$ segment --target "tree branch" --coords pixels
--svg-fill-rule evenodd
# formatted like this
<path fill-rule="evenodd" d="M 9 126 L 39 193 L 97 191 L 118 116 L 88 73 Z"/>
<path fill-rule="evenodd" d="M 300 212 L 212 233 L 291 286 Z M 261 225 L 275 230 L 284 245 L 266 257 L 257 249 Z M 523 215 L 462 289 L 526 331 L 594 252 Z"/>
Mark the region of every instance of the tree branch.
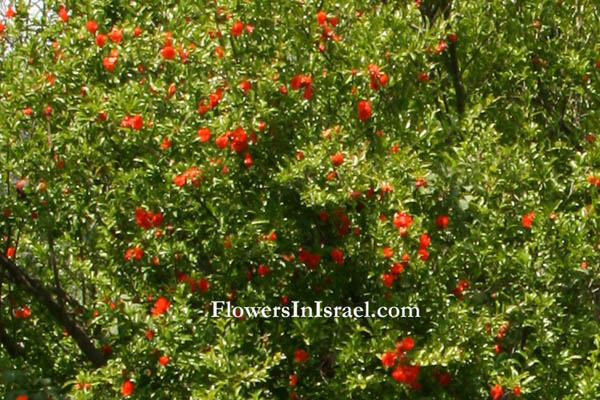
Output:
<path fill-rule="evenodd" d="M 0 254 L 0 266 L 3 271 L 6 271 L 9 277 L 12 281 L 30 294 L 41 303 L 69 334 L 73 338 L 84 355 L 95 367 L 100 367 L 106 364 L 106 360 L 102 352 L 95 347 L 92 341 L 85 331 L 77 323 L 71 315 L 67 313 L 63 307 L 58 303 L 54 299 L 39 280 L 30 276 L 12 261 L 3 254 Z"/>

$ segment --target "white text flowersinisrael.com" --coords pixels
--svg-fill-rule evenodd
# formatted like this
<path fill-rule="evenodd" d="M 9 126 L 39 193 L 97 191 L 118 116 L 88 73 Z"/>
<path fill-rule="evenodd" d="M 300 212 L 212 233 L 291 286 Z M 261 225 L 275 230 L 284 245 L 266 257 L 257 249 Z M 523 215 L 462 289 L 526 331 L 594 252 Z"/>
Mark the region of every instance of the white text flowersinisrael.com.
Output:
<path fill-rule="evenodd" d="M 292 301 L 290 306 L 239 306 L 233 305 L 228 301 L 212 301 L 211 316 L 212 317 L 258 318 L 360 318 L 368 317 L 375 318 L 416 318 L 420 317 L 420 309 L 416 306 L 403 306 L 405 307 L 392 306 L 370 307 L 369 302 L 365 302 L 362 306 L 323 306 L 321 301 L 314 301 L 312 306 L 301 306 L 299 301 Z"/>

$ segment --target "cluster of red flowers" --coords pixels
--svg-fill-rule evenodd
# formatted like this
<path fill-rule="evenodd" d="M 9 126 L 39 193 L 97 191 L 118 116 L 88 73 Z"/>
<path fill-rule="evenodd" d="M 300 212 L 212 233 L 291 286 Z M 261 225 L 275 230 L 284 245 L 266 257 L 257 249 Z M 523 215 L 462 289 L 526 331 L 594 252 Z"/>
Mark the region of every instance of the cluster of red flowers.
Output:
<path fill-rule="evenodd" d="M 177 271 L 176 274 L 177 280 L 180 282 L 186 283 L 189 285 L 192 292 L 199 290 L 204 293 L 205 293 L 209 290 L 210 284 L 208 280 L 204 278 L 199 278 L 201 279 L 196 280 L 190 277 L 182 271 Z"/>
<path fill-rule="evenodd" d="M 25 306 L 18 308 L 14 311 L 14 314 L 15 318 L 22 319 L 26 319 L 30 317 L 31 315 L 31 311 L 29 307 L 25 305 Z"/>
<path fill-rule="evenodd" d="M 293 90 L 299 90 L 300 88 L 304 88 L 304 92 L 303 97 L 308 100 L 312 98 L 314 92 L 312 85 L 312 79 L 310 75 L 299 74 L 291 78 L 290 85 Z"/>
<path fill-rule="evenodd" d="M 144 250 L 137 246 L 132 247 L 134 248 L 128 248 L 125 253 L 124 257 L 126 261 L 128 261 L 132 258 L 134 258 L 137 260 L 141 260 L 144 254 Z"/>
<path fill-rule="evenodd" d="M 341 40 L 340 36 L 335 33 L 334 28 L 338 24 L 339 20 L 336 16 L 329 16 L 322 10 L 317 13 L 316 18 L 318 23 L 322 30 L 321 38 L 321 42 L 319 45 L 319 49 L 324 52 L 325 48 L 324 42 L 330 39 L 337 41 Z"/>
<path fill-rule="evenodd" d="M 436 218 L 436 226 L 441 229 L 445 229 L 449 224 L 449 217 L 446 215 L 441 215 Z"/>
<path fill-rule="evenodd" d="M 338 232 L 338 236 L 344 236 L 348 234 L 350 230 L 350 226 L 351 222 L 345 213 L 342 209 L 336 209 L 331 215 L 334 224 Z M 324 222 L 326 222 L 330 219 L 326 212 L 322 212 L 320 215 L 320 219 Z"/>
<path fill-rule="evenodd" d="M 251 34 L 254 30 L 254 26 L 250 24 L 245 24 L 241 21 L 240 20 L 236 20 L 233 24 L 231 30 L 233 36 L 239 36 L 243 33 L 244 27 L 247 33 L 247 34 Z"/>
<path fill-rule="evenodd" d="M 589 174 L 591 175 L 588 175 L 587 180 L 588 182 L 597 186 L 598 187 L 600 187 L 600 178 L 595 177 L 593 174 Z"/>
<path fill-rule="evenodd" d="M 136 220 L 137 225 L 145 229 L 149 229 L 153 226 L 158 227 L 162 224 L 163 220 L 163 214 L 160 212 L 154 213 L 146 211 L 141 208 L 136 208 L 135 212 Z"/>
<path fill-rule="evenodd" d="M 468 281 L 464 279 L 460 279 L 458 283 L 456 288 L 453 289 L 452 292 L 459 300 L 463 300 L 463 290 L 464 292 L 467 288 L 468 290 L 469 285 Z"/>
<path fill-rule="evenodd" d="M 319 264 L 321 260 L 321 256 L 317 253 L 311 253 L 305 249 L 301 247 L 298 253 L 298 260 L 307 266 L 310 270 L 315 270 Z"/>
<path fill-rule="evenodd" d="M 246 131 L 239 125 L 235 130 L 231 131 L 227 131 L 222 135 L 216 138 L 215 144 L 220 148 L 225 148 L 228 144 L 231 139 L 230 148 L 232 150 L 239 154 L 248 148 L 248 136 Z"/>
<path fill-rule="evenodd" d="M 244 162 L 245 166 L 249 167 L 253 164 L 253 160 L 249 152 L 247 151 L 249 139 L 247 132 L 239 125 L 234 131 L 227 131 L 222 135 L 218 136 L 215 140 L 215 144 L 220 148 L 225 148 L 229 144 L 231 150 L 239 154 L 245 151 L 244 156 Z M 201 128 L 198 133 L 201 141 L 209 140 L 210 134 L 207 128 Z M 253 134 L 253 140 L 257 140 L 256 134 Z"/>
<path fill-rule="evenodd" d="M 189 179 L 192 185 L 196 187 L 200 185 L 200 181 L 202 174 L 201 170 L 195 167 L 191 167 L 182 174 L 174 176 L 173 180 L 176 185 L 180 187 L 185 186 Z"/>
<path fill-rule="evenodd" d="M 381 357 L 382 364 L 386 367 L 391 367 L 396 366 L 392 373 L 392 377 L 398 382 L 402 382 L 414 389 L 419 389 L 421 383 L 417 382 L 420 366 L 412 365 L 408 364 L 408 359 L 405 352 L 414 349 L 414 340 L 410 337 L 406 337 L 396 342 L 394 351 L 386 351 Z"/>
<path fill-rule="evenodd" d="M 381 72 L 379 66 L 375 64 L 369 64 L 368 69 L 370 76 L 370 88 L 374 90 L 378 90 L 382 86 L 386 85 L 390 77 L 386 74 Z"/>
<path fill-rule="evenodd" d="M 201 100 L 198 106 L 198 114 L 202 115 L 214 108 L 218 105 L 223 96 L 223 92 L 221 88 L 217 88 L 214 92 L 209 95 L 208 100 L 208 105 L 205 98 Z"/>
<path fill-rule="evenodd" d="M 120 125 L 122 127 L 129 128 L 137 130 L 141 130 L 144 126 L 144 122 L 141 115 L 140 114 L 136 114 L 134 115 L 126 115 L 126 116 L 122 118 Z"/>
<path fill-rule="evenodd" d="M 402 257 L 402 263 L 397 262 L 393 263 L 391 268 L 389 272 L 382 274 L 381 278 L 383 282 L 386 287 L 391 288 L 394 282 L 397 278 L 404 270 L 408 265 L 409 256 L 406 252 Z"/>
<path fill-rule="evenodd" d="M 426 261 L 429 257 L 429 253 L 427 249 L 431 242 L 431 238 L 430 237 L 427 233 L 424 233 L 420 235 L 420 246 L 418 252 L 420 256 L 421 260 Z"/>

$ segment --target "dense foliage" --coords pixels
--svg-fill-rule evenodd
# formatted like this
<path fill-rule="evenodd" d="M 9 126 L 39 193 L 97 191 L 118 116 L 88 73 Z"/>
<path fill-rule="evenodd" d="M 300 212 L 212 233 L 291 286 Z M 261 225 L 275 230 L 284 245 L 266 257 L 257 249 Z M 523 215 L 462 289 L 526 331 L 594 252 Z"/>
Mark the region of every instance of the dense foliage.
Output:
<path fill-rule="evenodd" d="M 600 301 L 597 204 L 600 181 L 600 149 L 594 135 L 600 125 L 599 6 L 590 0 L 492 1 L 425 0 L 369 1 L 92 1 L 64 3 L 48 2 L 35 14 L 21 1 L 2 11 L 0 30 L 0 327 L 2 387 L 6 399 L 101 399 L 126 397 L 141 399 L 515 399 L 595 399 L 600 389 Z M 321 302 L 328 305 L 419 306 L 421 318 L 211 318 L 208 312 L 214 300 L 228 300 L 242 306 Z"/>

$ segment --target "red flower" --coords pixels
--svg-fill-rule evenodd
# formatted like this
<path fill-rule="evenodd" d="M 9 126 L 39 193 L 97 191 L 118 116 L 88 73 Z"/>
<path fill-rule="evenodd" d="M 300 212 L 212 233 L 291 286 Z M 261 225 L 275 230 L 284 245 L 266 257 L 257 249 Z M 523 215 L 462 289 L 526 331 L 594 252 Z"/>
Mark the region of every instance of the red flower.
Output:
<path fill-rule="evenodd" d="M 447 48 L 447 44 L 446 41 L 443 40 L 439 42 L 437 48 L 437 52 L 438 54 L 442 52 Z"/>
<path fill-rule="evenodd" d="M 327 19 L 327 15 L 324 11 L 320 10 L 316 15 L 316 17 L 318 24 L 323 24 L 326 20 Z"/>
<path fill-rule="evenodd" d="M 445 229 L 448 226 L 449 222 L 449 217 L 446 215 L 441 215 L 443 216 L 438 216 L 436 219 L 436 226 L 441 229 Z"/>
<path fill-rule="evenodd" d="M 385 286 L 389 288 L 392 287 L 395 280 L 397 276 L 393 274 L 385 273 L 381 275 L 381 278 Z"/>
<path fill-rule="evenodd" d="M 498 354 L 502 351 L 502 347 L 500 343 L 496 342 L 494 345 L 494 350 L 496 354 Z"/>
<path fill-rule="evenodd" d="M 342 165 L 344 161 L 344 157 L 342 153 L 340 152 L 339 152 L 332 155 L 331 156 L 331 162 L 336 166 Z"/>
<path fill-rule="evenodd" d="M 298 378 L 296 374 L 290 374 L 289 379 L 289 383 L 292 388 L 296 386 L 298 381 Z"/>
<path fill-rule="evenodd" d="M 15 255 L 15 248 L 11 246 L 7 248 L 6 253 L 6 257 L 9 258 L 13 258 Z"/>
<path fill-rule="evenodd" d="M 148 213 L 151 215 L 152 223 L 154 227 L 158 227 L 162 225 L 163 219 L 163 214 L 160 212 L 156 212 L 158 213 Z"/>
<path fill-rule="evenodd" d="M 312 98 L 314 91 L 312 85 L 307 85 L 304 89 L 303 97 L 308 100 L 309 100 Z"/>
<path fill-rule="evenodd" d="M 160 356 L 158 361 L 162 366 L 166 366 L 171 360 L 168 356 L 164 355 Z"/>
<path fill-rule="evenodd" d="M 422 71 L 417 74 L 417 79 L 421 82 L 425 83 L 429 82 L 429 74 L 426 72 Z"/>
<path fill-rule="evenodd" d="M 243 79 L 239 85 L 240 89 L 245 93 L 249 93 L 248 92 L 251 88 L 251 82 Z"/>
<path fill-rule="evenodd" d="M 413 338 L 409 336 L 402 338 L 402 340 L 397 345 L 397 349 L 401 350 L 402 351 L 409 351 L 413 349 L 415 344 L 415 342 Z"/>
<path fill-rule="evenodd" d="M 201 279 L 197 281 L 197 286 L 200 291 L 204 293 L 205 293 L 209 290 L 210 284 L 208 280 L 204 278 L 201 278 Z"/>
<path fill-rule="evenodd" d="M 140 208 L 136 208 L 135 212 L 136 220 L 137 225 L 145 229 L 150 229 L 151 227 L 151 214 Z"/>
<path fill-rule="evenodd" d="M 135 246 L 134 245 L 133 252 L 134 258 L 137 260 L 141 260 L 144 254 L 144 250 L 142 248 Z"/>
<path fill-rule="evenodd" d="M 422 261 L 426 261 L 429 257 L 429 253 L 425 248 L 421 248 L 417 251 L 420 256 L 420 258 Z"/>
<path fill-rule="evenodd" d="M 187 177 L 184 175 L 176 175 L 173 179 L 174 183 L 178 186 L 182 187 L 183 186 L 187 183 Z"/>
<path fill-rule="evenodd" d="M 527 228 L 531 228 L 533 221 L 534 218 L 536 214 L 535 210 L 530 212 L 525 214 L 524 215 L 522 218 L 522 223 L 523 227 Z"/>
<path fill-rule="evenodd" d="M 394 364 L 396 359 L 396 355 L 393 352 L 387 351 L 381 356 L 381 361 L 384 366 L 388 367 L 392 367 Z"/>
<path fill-rule="evenodd" d="M 210 140 L 210 138 L 211 134 L 209 129 L 205 127 L 199 129 L 197 134 L 200 139 L 201 142 L 206 142 Z M 221 146 L 224 147 L 227 145 L 225 143 L 225 146 Z"/>
<path fill-rule="evenodd" d="M 152 340 L 154 336 L 154 331 L 150 330 L 146 330 L 145 335 L 145 336 L 148 340 Z"/>
<path fill-rule="evenodd" d="M 242 33 L 244 28 L 244 24 L 241 21 L 237 20 L 236 20 L 233 25 L 231 29 L 232 34 L 235 36 L 240 36 Z"/>
<path fill-rule="evenodd" d="M 404 212 L 397 212 L 394 216 L 394 225 L 398 228 L 407 228 L 412 224 L 413 220 L 411 216 L 408 213 Z"/>
<path fill-rule="evenodd" d="M 521 390 L 519 386 L 517 385 L 516 384 L 513 388 L 513 392 L 516 397 L 520 397 L 521 395 Z"/>
<path fill-rule="evenodd" d="M 4 31 L 5 27 L 3 23 L 1 21 L 0 23 L 0 36 Z"/>
<path fill-rule="evenodd" d="M 393 275 L 398 275 L 402 273 L 404 269 L 404 264 L 402 263 L 394 263 L 390 271 Z"/>
<path fill-rule="evenodd" d="M 431 240 L 430 236 L 426 233 L 424 233 L 420 235 L 420 247 L 425 248 L 429 246 L 431 241 Z"/>
<path fill-rule="evenodd" d="M 141 116 L 142 115 L 137 114 L 135 115 L 128 115 L 124 117 L 123 118 L 120 124 L 121 127 L 126 127 L 131 128 L 136 130 L 140 130 L 144 127 L 144 122 Z"/>
<path fill-rule="evenodd" d="M 137 25 L 134 29 L 133 33 L 135 37 L 139 36 L 142 32 L 142 29 L 138 26 Z"/>
<path fill-rule="evenodd" d="M 106 69 L 111 72 L 113 72 L 115 67 L 116 61 L 117 63 L 117 58 L 115 57 L 104 57 L 103 60 L 103 64 Z"/>
<path fill-rule="evenodd" d="M 443 387 L 444 387 L 448 386 L 451 382 L 451 375 L 448 373 L 443 373 L 439 375 L 439 384 Z"/>
<path fill-rule="evenodd" d="M 377 91 L 380 87 L 380 85 L 385 85 L 388 81 L 389 78 L 387 74 L 382 73 L 379 68 L 376 64 L 369 64 L 367 68 L 370 74 L 370 88 Z"/>
<path fill-rule="evenodd" d="M 399 382 L 403 382 L 409 385 L 413 385 L 418 377 L 419 372 L 420 368 L 419 366 L 403 365 L 399 365 L 392 374 L 393 378 Z"/>
<path fill-rule="evenodd" d="M 389 247 L 385 247 L 382 252 L 383 252 L 384 257 L 389 258 L 393 257 L 394 253 L 394 251 L 393 249 Z"/>
<path fill-rule="evenodd" d="M 16 398 L 16 400 L 28 400 L 28 395 L 24 394 L 20 395 L 19 394 Z"/>
<path fill-rule="evenodd" d="M 456 33 L 452 33 L 448 35 L 448 37 L 450 41 L 450 42 L 455 43 L 457 40 L 457 35 Z"/>
<path fill-rule="evenodd" d="M 300 363 L 306 360 L 308 357 L 309 356 L 307 352 L 301 349 L 297 349 L 295 353 L 295 358 L 296 362 Z"/>
<path fill-rule="evenodd" d="M 367 121 L 371 116 L 372 113 L 371 108 L 371 102 L 367 100 L 363 100 L 358 102 L 358 118 L 363 121 Z"/>
<path fill-rule="evenodd" d="M 230 132 L 230 137 L 231 141 L 230 148 L 236 152 L 240 153 L 247 149 L 248 143 L 248 137 L 246 131 L 239 126 L 232 132 Z"/>
<path fill-rule="evenodd" d="M 499 384 L 495 384 L 490 390 L 490 394 L 492 398 L 492 399 L 496 400 L 500 398 L 503 394 L 503 390 L 502 388 Z"/>
<path fill-rule="evenodd" d="M 11 18 L 15 16 L 16 15 L 16 11 L 14 10 L 12 5 L 9 5 L 8 10 L 7 8 L 6 14 L 5 14 L 7 18 Z"/>
<path fill-rule="evenodd" d="M 64 6 L 62 4 L 59 9 L 58 14 L 60 18 L 63 22 L 68 22 L 69 16 L 68 17 L 68 12 Z"/>
<path fill-rule="evenodd" d="M 269 274 L 270 272 L 270 268 L 267 266 L 261 264 L 261 265 L 258 266 L 257 271 L 257 272 L 259 276 L 263 276 Z"/>
<path fill-rule="evenodd" d="M 168 45 L 166 46 L 164 46 L 161 51 L 161 55 L 166 59 L 172 59 L 174 58 L 176 54 L 175 50 L 172 46 Z"/>
<path fill-rule="evenodd" d="M 108 36 L 111 40 L 112 41 L 116 43 L 121 43 L 122 39 L 122 29 L 117 29 L 113 27 L 109 33 L 108 32 Z"/>
<path fill-rule="evenodd" d="M 121 388 L 121 391 L 122 395 L 126 397 L 131 395 L 133 393 L 134 389 L 134 384 L 130 381 L 128 380 L 124 382 Z"/>
<path fill-rule="evenodd" d="M 342 250 L 335 248 L 336 249 L 332 249 L 330 255 L 332 256 L 331 257 L 336 264 L 341 265 L 344 263 L 344 258 Z"/>
<path fill-rule="evenodd" d="M 98 25 L 96 21 L 92 20 L 89 20 L 86 24 L 86 28 L 90 33 L 95 34 L 96 34 L 97 29 Z"/>
<path fill-rule="evenodd" d="M 305 263 L 308 268 L 313 270 L 316 269 L 321 260 L 321 259 L 320 255 L 316 253 L 313 253 L 309 255 L 307 260 L 306 263 Z"/>
<path fill-rule="evenodd" d="M 15 310 L 15 317 L 21 319 L 26 319 L 30 317 L 31 315 L 31 311 L 29 307 L 25 305 L 25 306 L 22 307 Z"/>
<path fill-rule="evenodd" d="M 153 305 L 152 314 L 154 316 L 160 315 L 166 312 L 169 308 L 171 303 L 164 297 L 159 297 Z"/>
<path fill-rule="evenodd" d="M 95 42 L 99 47 L 103 47 L 105 45 L 107 38 L 107 36 L 103 34 L 97 34 L 95 38 Z"/>
<path fill-rule="evenodd" d="M 166 149 L 170 148 L 172 143 L 170 139 L 166 136 L 165 136 L 162 141 L 160 146 L 161 146 L 162 149 Z"/>
<path fill-rule="evenodd" d="M 249 167 L 253 165 L 253 160 L 249 152 L 246 152 L 244 156 L 244 165 L 247 167 Z"/>

